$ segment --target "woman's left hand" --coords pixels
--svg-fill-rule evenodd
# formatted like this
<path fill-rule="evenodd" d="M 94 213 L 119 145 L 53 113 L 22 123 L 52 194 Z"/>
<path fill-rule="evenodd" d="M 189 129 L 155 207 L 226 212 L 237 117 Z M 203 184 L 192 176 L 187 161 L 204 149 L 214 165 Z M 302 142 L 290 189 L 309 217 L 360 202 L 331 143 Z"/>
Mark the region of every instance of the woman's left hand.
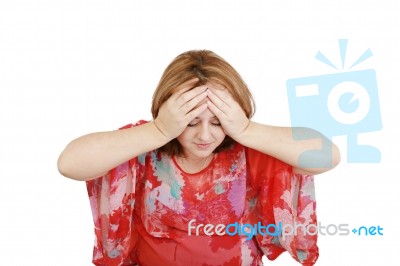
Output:
<path fill-rule="evenodd" d="M 219 120 L 225 133 L 231 137 L 236 140 L 245 130 L 248 126 L 250 122 L 240 105 L 234 100 L 232 96 L 228 91 L 228 90 L 220 86 L 212 84 L 207 84 L 208 88 L 207 92 L 209 100 L 207 103 L 208 107 L 215 115 Z"/>

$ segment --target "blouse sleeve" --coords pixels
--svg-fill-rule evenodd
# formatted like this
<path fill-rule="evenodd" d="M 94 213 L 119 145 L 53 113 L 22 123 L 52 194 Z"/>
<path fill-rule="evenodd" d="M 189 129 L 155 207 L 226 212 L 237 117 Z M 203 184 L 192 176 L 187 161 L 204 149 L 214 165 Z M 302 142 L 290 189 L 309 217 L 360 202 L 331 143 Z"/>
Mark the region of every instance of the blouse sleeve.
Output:
<path fill-rule="evenodd" d="M 317 236 L 318 232 L 317 225 L 314 180 L 313 176 L 294 173 L 291 166 L 270 156 L 248 148 L 247 153 L 247 162 L 249 165 L 250 176 L 252 183 L 256 186 L 259 193 L 257 204 L 257 218 L 264 227 L 263 234 L 257 234 L 256 238 L 260 248 L 269 260 L 275 260 L 283 251 L 288 251 L 293 258 L 303 265 L 314 265 L 318 258 Z"/>
<path fill-rule="evenodd" d="M 116 167 L 103 176 L 86 182 L 91 207 L 95 229 L 95 241 L 93 253 L 93 264 L 105 266 L 124 265 L 132 265 L 135 261 L 133 250 L 136 244 L 136 229 L 133 220 L 133 215 L 135 200 L 135 191 L 136 181 L 143 175 L 144 169 L 142 157 L 138 156 Z M 130 124 L 120 129 L 124 129 L 145 123 L 145 121 L 140 121 L 134 125 Z"/>

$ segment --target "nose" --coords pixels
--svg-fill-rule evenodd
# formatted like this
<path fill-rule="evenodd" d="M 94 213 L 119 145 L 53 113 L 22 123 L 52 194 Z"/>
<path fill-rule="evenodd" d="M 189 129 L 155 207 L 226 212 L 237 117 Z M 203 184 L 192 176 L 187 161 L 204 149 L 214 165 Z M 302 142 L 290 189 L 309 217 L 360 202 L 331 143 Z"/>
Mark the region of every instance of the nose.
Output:
<path fill-rule="evenodd" d="M 200 141 L 205 142 L 209 141 L 211 138 L 211 134 L 210 129 L 211 131 L 210 125 L 207 123 L 202 123 L 198 133 L 198 137 Z"/>

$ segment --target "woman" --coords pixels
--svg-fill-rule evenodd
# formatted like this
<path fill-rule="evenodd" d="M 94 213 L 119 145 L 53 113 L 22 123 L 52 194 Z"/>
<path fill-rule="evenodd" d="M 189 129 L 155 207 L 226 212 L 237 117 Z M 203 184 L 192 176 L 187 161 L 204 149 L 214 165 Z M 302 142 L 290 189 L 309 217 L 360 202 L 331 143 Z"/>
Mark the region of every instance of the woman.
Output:
<path fill-rule="evenodd" d="M 143 121 L 125 126 L 121 130 L 88 134 L 72 141 L 61 154 L 58 161 L 59 171 L 65 176 L 78 180 L 86 181 L 95 224 L 96 243 L 94 249 L 93 264 L 101 265 L 262 265 L 261 257 L 265 255 L 272 260 L 286 250 L 298 261 L 304 265 L 313 265 L 318 257 L 317 237 L 315 229 L 302 234 L 301 228 L 316 228 L 315 201 L 312 175 L 321 173 L 335 167 L 341 159 L 336 146 L 317 132 L 303 128 L 294 129 L 259 124 L 250 120 L 254 112 L 254 106 L 251 94 L 241 77 L 226 61 L 211 51 L 197 50 L 184 53 L 175 58 L 166 69 L 153 96 L 152 110 L 153 120 L 149 122 Z M 318 157 L 303 156 L 313 150 L 320 150 L 322 141 L 329 144 L 331 148 L 319 153 Z M 315 138 L 305 141 L 294 141 L 294 134 L 309 134 Z"/>

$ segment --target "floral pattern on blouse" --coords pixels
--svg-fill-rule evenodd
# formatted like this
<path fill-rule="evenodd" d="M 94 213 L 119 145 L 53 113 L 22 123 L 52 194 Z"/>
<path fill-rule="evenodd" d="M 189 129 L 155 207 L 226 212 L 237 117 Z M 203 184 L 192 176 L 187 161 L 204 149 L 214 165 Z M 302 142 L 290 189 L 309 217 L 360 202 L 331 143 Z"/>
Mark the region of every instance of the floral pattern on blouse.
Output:
<path fill-rule="evenodd" d="M 124 163 L 109 171 L 106 175 L 86 182 L 95 226 L 95 242 L 92 261 L 96 265 L 200 265 L 204 266 L 219 265 L 227 266 L 242 265 L 262 265 L 262 255 L 273 261 L 285 250 L 302 265 L 313 265 L 318 257 L 317 234 L 304 234 L 299 227 L 297 234 L 256 234 L 252 237 L 247 234 L 207 234 L 204 226 L 208 223 L 212 226 L 233 224 L 240 225 L 250 224 L 275 225 L 277 229 L 279 225 L 312 225 L 315 229 L 317 224 L 313 176 L 293 174 L 292 167 L 270 156 L 236 143 L 230 148 L 215 155 L 210 165 L 198 173 L 192 174 L 187 173 L 180 168 L 175 159 L 157 150 L 143 154 Z M 136 125 L 131 124 L 121 129 L 129 128 L 147 122 L 139 121 Z"/>

